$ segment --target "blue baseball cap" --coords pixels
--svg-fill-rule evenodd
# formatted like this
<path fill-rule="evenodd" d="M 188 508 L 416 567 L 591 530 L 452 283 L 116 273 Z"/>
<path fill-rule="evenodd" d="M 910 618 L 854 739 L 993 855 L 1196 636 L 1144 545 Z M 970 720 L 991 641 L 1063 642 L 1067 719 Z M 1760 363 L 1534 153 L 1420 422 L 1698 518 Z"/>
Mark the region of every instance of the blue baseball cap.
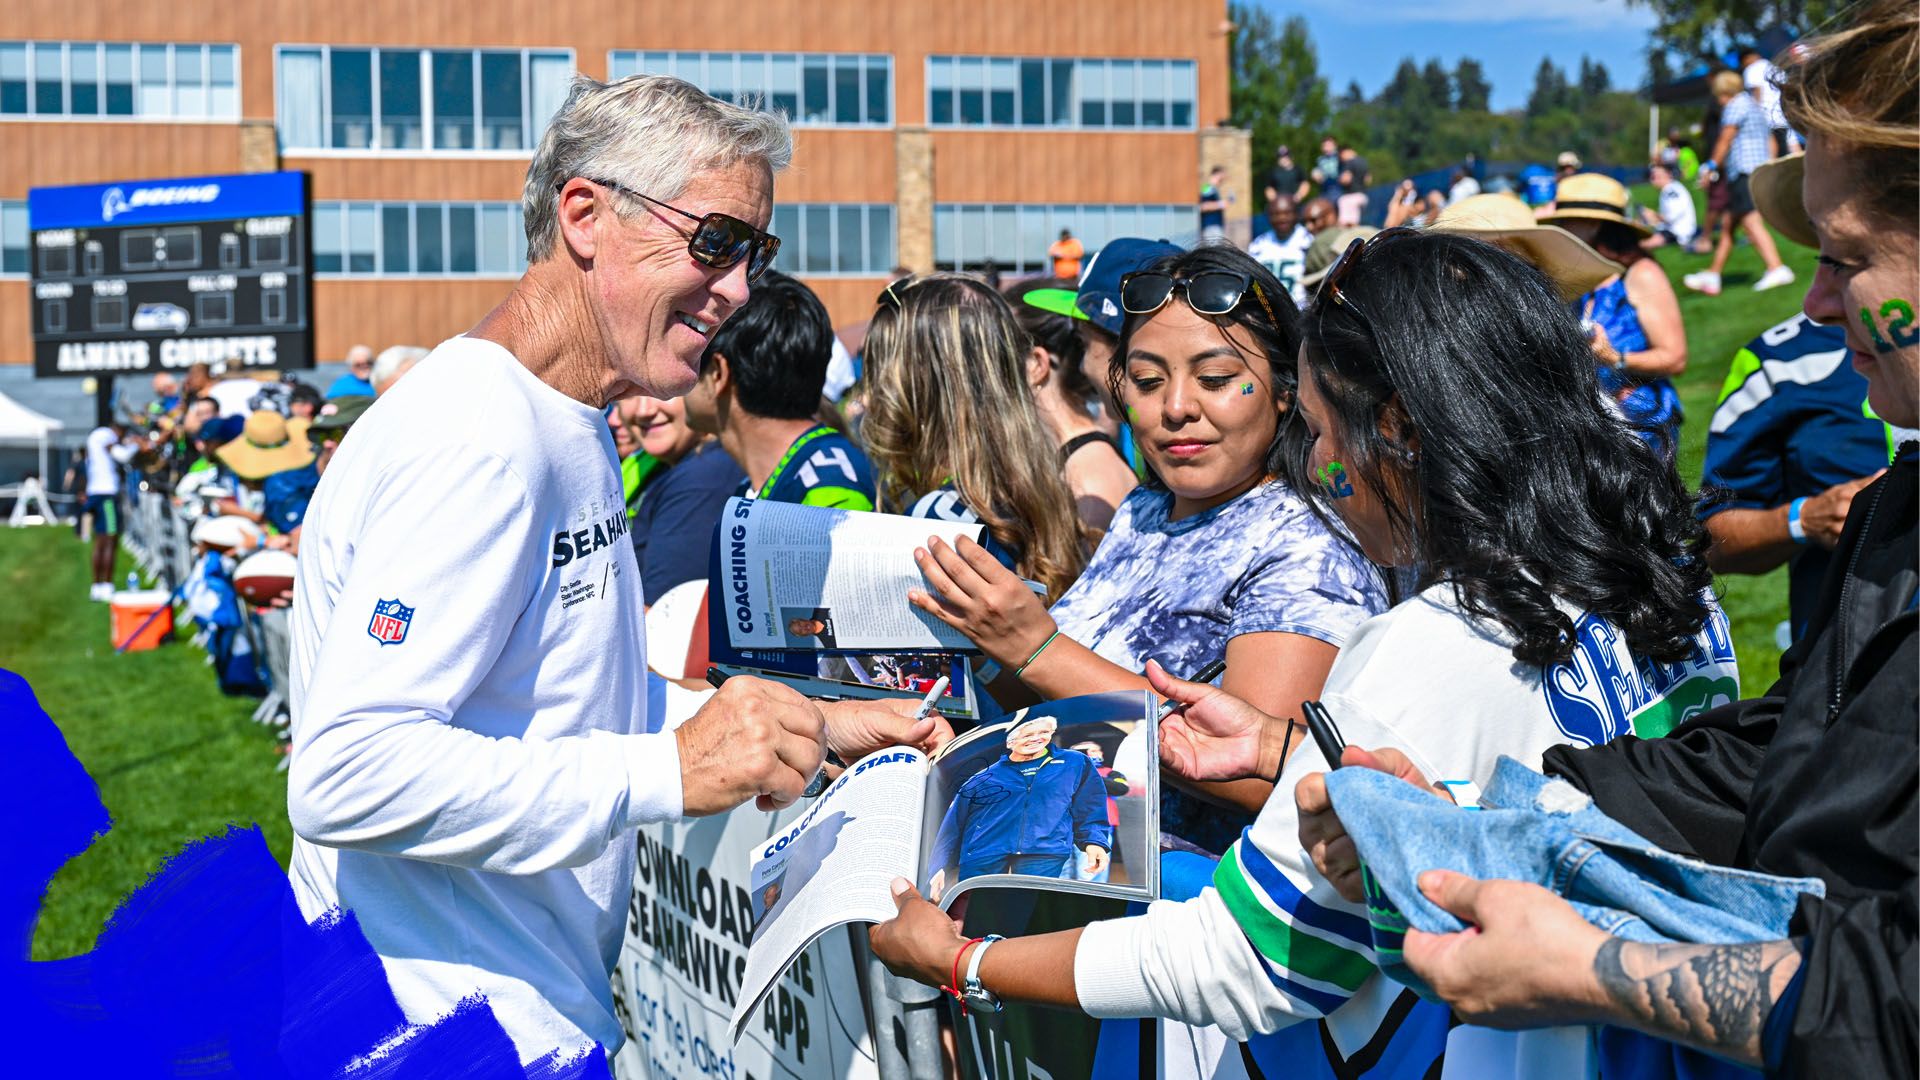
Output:
<path fill-rule="evenodd" d="M 1039 289 L 1028 292 L 1024 298 L 1028 304 L 1050 312 L 1092 322 L 1096 326 L 1116 336 L 1121 332 L 1124 320 L 1119 293 L 1121 276 L 1145 269 L 1165 256 L 1183 254 L 1183 249 L 1169 242 L 1127 237 L 1111 240 L 1088 259 L 1079 279 L 1077 291 L 1061 289 Z"/>

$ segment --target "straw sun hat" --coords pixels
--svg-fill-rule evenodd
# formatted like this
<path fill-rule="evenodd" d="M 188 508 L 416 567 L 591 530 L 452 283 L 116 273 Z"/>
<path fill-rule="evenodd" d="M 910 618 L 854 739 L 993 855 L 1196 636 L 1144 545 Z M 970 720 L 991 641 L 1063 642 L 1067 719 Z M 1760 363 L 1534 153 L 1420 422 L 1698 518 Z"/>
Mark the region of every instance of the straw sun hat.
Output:
<path fill-rule="evenodd" d="M 247 418 L 241 436 L 219 447 L 214 453 L 233 473 L 246 480 L 258 480 L 283 471 L 304 467 L 314 461 L 316 454 L 307 437 L 308 420 L 296 418 L 290 420 L 271 410 L 257 410 Z"/>
<path fill-rule="evenodd" d="M 1590 291 L 1609 278 L 1625 271 L 1623 267 L 1599 254 L 1586 243 L 1563 228 L 1536 220 L 1533 211 L 1516 196 L 1506 193 L 1490 193 L 1468 197 L 1440 211 L 1430 229 L 1470 236 L 1501 246 L 1538 268 L 1556 283 L 1564 299 L 1570 301 Z M 1575 175 L 1560 183 L 1561 199 L 1567 198 L 1568 186 L 1584 177 Z"/>
<path fill-rule="evenodd" d="M 1607 175 L 1583 172 L 1559 181 L 1552 210 L 1542 220 L 1552 222 L 1570 219 L 1594 220 L 1624 225 L 1632 229 L 1643 238 L 1651 235 L 1652 230 L 1629 215 L 1630 196 L 1625 186 Z"/>

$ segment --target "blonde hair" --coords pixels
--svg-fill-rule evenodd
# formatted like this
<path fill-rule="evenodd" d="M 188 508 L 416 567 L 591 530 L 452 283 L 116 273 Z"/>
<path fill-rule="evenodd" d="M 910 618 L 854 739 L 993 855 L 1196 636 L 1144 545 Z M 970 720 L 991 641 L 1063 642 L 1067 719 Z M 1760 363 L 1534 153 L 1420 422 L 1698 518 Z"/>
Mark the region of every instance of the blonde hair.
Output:
<path fill-rule="evenodd" d="M 1875 0 L 1849 11 L 1838 30 L 1806 41 L 1790 54 L 1781 91 L 1781 106 L 1791 126 L 1802 134 L 1831 140 L 1843 147 L 1852 161 L 1855 184 L 1879 216 L 1911 225 L 1920 214 L 1920 65 L 1920 11 L 1908 0 Z"/>
<path fill-rule="evenodd" d="M 1069 588 L 1085 564 L 1081 528 L 1055 445 L 1037 411 L 1024 372 L 1030 343 L 1005 300 L 982 282 L 957 274 L 933 274 L 894 284 L 888 292 L 899 303 L 883 302 L 870 323 L 865 343 L 863 383 L 866 412 L 860 434 L 877 471 L 882 502 L 901 508 L 950 479 L 964 501 L 1001 543 L 1020 552 L 1018 572 L 1045 585 L 1049 603 Z"/>
<path fill-rule="evenodd" d="M 1742 78 L 1739 73 L 1729 70 L 1714 72 L 1709 81 L 1710 93 L 1716 98 L 1732 98 L 1744 92 Z"/>
<path fill-rule="evenodd" d="M 571 177 L 616 181 L 628 189 L 669 201 L 681 195 L 693 174 L 746 161 L 762 161 L 775 173 L 787 168 L 792 156 L 791 134 L 786 120 L 778 113 L 720 102 L 684 80 L 666 76 L 634 75 L 607 84 L 586 76 L 575 76 L 565 100 L 546 129 L 527 174 L 522 201 L 529 262 L 537 263 L 552 255 L 558 243 L 558 191 Z"/>

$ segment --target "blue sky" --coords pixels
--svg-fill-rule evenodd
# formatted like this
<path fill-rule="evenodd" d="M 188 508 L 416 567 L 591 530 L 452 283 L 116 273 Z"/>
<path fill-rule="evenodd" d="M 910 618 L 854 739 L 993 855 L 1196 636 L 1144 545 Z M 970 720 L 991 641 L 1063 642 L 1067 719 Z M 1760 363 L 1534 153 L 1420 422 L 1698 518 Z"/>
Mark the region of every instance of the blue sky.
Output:
<path fill-rule="evenodd" d="M 1278 19 L 1297 14 L 1305 17 L 1318 52 L 1320 68 L 1337 95 L 1354 78 L 1371 96 L 1388 80 L 1402 58 L 1411 55 L 1419 64 L 1436 55 L 1449 69 L 1461 55 L 1478 58 L 1489 75 L 1494 109 L 1523 107 L 1542 55 L 1574 74 L 1583 53 L 1607 65 L 1616 87 L 1635 88 L 1645 72 L 1644 49 L 1653 20 L 1645 8 L 1630 8 L 1621 0 L 1369 0 L 1256 0 Z"/>

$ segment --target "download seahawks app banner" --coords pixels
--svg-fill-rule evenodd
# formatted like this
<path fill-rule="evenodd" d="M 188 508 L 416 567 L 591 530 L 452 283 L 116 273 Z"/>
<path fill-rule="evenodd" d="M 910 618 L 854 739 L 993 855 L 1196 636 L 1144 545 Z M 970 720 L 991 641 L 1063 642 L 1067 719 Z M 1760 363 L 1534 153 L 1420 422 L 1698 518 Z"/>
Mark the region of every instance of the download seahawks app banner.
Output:
<path fill-rule="evenodd" d="M 28 215 L 35 371 L 39 378 L 179 370 L 198 362 L 225 362 L 230 369 L 313 367 L 308 192 L 305 173 L 289 172 L 131 181 L 29 190 Z"/>
<path fill-rule="evenodd" d="M 879 1077 L 858 972 L 846 930 L 833 931 L 805 950 L 776 985 L 736 1046 L 730 1038 L 729 1021 L 740 991 L 755 908 L 749 891 L 751 856 L 760 844 L 792 825 L 810 806 L 806 803 L 774 815 L 748 805 L 723 816 L 641 827 L 637 836 L 637 860 L 625 934 L 613 978 L 614 1006 L 628 1040 L 611 1064 L 620 1080 L 866 1080 Z"/>

